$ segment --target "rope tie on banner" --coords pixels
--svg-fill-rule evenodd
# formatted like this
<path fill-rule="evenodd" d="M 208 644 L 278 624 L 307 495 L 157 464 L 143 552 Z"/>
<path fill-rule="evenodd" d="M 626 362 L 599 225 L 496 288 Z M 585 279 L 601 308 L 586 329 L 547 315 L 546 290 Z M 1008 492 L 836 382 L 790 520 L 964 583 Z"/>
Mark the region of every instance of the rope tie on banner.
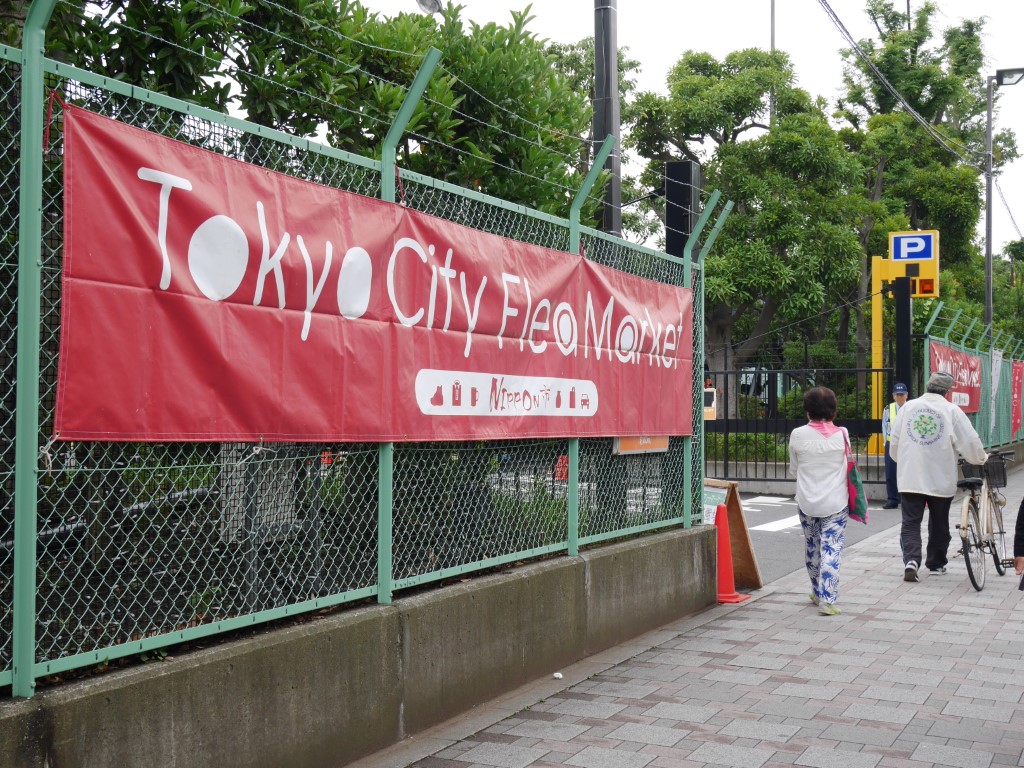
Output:
<path fill-rule="evenodd" d="M 48 102 L 47 113 L 43 141 L 43 151 L 44 155 L 48 152 L 49 144 L 49 137 L 52 118 L 54 100 L 58 101 L 63 110 L 68 106 L 61 96 L 58 89 L 55 88 L 51 90 Z"/>
<path fill-rule="evenodd" d="M 44 465 L 45 469 L 45 474 L 48 475 L 52 473 L 53 461 L 51 453 L 51 449 L 58 437 L 55 433 L 40 450 L 38 458 L 40 463 Z"/>
<path fill-rule="evenodd" d="M 399 204 L 405 208 L 407 204 L 399 168 L 396 164 L 395 168 L 396 184 L 400 199 Z"/>

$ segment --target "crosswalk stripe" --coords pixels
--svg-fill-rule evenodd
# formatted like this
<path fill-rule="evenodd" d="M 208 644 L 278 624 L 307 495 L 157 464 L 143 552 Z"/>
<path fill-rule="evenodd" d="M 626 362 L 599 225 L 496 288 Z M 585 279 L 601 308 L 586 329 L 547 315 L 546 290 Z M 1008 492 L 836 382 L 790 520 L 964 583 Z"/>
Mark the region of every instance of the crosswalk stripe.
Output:
<path fill-rule="evenodd" d="M 794 516 L 781 519 L 750 528 L 750 530 L 759 531 L 778 531 L 793 527 L 800 526 L 799 516 Z"/>

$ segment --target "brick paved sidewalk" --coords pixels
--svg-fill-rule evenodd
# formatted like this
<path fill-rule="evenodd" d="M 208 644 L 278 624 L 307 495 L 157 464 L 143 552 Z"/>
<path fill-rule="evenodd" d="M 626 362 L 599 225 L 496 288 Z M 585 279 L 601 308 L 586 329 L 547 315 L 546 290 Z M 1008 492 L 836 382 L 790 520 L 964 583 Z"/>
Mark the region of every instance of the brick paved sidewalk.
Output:
<path fill-rule="evenodd" d="M 987 586 L 979 594 L 970 585 L 961 556 L 953 557 L 947 575 L 922 574 L 920 583 L 904 583 L 897 527 L 865 540 L 845 553 L 841 571 L 840 616 L 822 617 L 808 599 L 808 581 L 802 569 L 775 582 L 741 606 L 719 606 L 565 670 L 565 680 L 542 682 L 358 763 L 359 768 L 410 766 L 418 768 L 551 768 L 558 765 L 591 768 L 685 768 L 708 765 L 762 768 L 797 765 L 818 768 L 919 768 L 934 765 L 974 768 L 1024 765 L 1024 596 L 1013 573 L 999 578 L 989 561 Z M 1015 472 L 1007 489 L 1007 524 L 1011 526 L 1024 489 L 1024 472 Z M 794 566 L 802 562 L 802 548 L 794 553 Z"/>

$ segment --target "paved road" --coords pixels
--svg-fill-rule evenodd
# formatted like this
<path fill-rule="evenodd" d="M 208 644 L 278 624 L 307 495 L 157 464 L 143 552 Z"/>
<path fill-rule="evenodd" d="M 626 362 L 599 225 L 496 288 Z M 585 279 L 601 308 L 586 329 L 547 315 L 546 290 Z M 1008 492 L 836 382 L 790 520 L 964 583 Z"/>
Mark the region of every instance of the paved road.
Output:
<path fill-rule="evenodd" d="M 741 768 L 900 768 L 1024 766 L 1024 596 L 1011 576 L 1000 578 L 991 572 L 984 592 L 974 592 L 958 559 L 944 576 L 923 575 L 921 583 L 904 583 L 898 540 L 882 521 L 877 533 L 852 545 L 844 557 L 840 595 L 841 616 L 822 617 L 807 599 L 807 576 L 798 569 L 755 593 L 747 604 L 711 608 L 563 670 L 564 680 L 544 679 L 356 764 L 360 768 L 557 768 L 696 768 L 707 765 Z M 1024 491 L 1024 471 L 1010 479 L 1007 522 L 1012 522 Z M 779 509 L 749 513 L 782 520 L 783 504 Z"/>
<path fill-rule="evenodd" d="M 741 494 L 744 513 L 763 583 L 769 584 L 803 566 L 804 539 L 797 515 L 797 507 L 793 497 L 750 494 Z M 873 505 L 869 507 L 869 524 L 850 523 L 847 529 L 846 546 L 852 546 L 870 537 L 899 525 L 900 521 L 900 510 L 885 510 Z M 891 530 L 891 536 L 898 537 L 898 530 Z"/>

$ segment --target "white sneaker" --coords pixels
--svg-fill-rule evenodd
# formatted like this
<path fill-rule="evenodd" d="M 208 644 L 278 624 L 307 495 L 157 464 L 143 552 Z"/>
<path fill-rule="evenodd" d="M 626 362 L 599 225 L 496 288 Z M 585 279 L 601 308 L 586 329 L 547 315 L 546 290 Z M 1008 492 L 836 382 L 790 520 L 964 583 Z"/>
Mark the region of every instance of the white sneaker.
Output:
<path fill-rule="evenodd" d="M 914 561 L 910 561 L 905 564 L 904 581 L 909 582 L 919 582 L 918 568 L 918 564 Z"/>

